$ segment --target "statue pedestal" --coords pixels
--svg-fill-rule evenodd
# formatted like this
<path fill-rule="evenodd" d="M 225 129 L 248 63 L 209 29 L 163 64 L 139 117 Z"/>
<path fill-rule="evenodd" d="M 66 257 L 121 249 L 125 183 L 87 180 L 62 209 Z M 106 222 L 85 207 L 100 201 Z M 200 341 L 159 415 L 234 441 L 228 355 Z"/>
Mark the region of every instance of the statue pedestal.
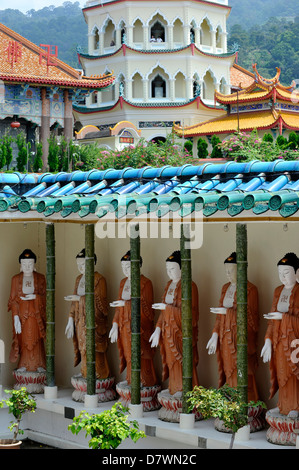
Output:
<path fill-rule="evenodd" d="M 14 389 L 18 390 L 23 387 L 26 387 L 27 391 L 31 393 L 39 394 L 44 392 L 44 387 L 46 383 L 46 371 L 39 372 L 35 371 L 22 371 L 17 369 L 13 371 L 13 375 L 17 383 L 14 385 Z"/>
<path fill-rule="evenodd" d="M 248 410 L 248 424 L 250 428 L 250 433 L 253 433 L 261 430 L 264 429 L 266 424 L 264 416 L 264 409 L 260 406 L 256 407 L 249 407 Z M 225 427 L 222 421 L 218 418 L 216 418 L 215 421 L 215 429 L 221 432 L 231 433 L 231 430 Z"/>
<path fill-rule="evenodd" d="M 269 410 L 266 414 L 266 420 L 269 425 L 266 435 L 267 441 L 279 445 L 292 446 L 296 446 L 296 440 L 297 434 L 296 432 L 299 428 L 299 418 L 291 418 L 286 415 L 281 415 L 276 407 L 275 409 Z"/>
<path fill-rule="evenodd" d="M 168 389 L 161 391 L 158 395 L 158 400 L 161 406 L 158 413 L 158 418 L 163 421 L 178 423 L 180 423 L 180 415 L 182 412 L 182 394 L 171 395 Z M 196 411 L 195 413 L 195 420 L 198 421 L 202 419 L 201 414 Z"/>
<path fill-rule="evenodd" d="M 105 379 L 96 379 L 96 394 L 98 398 L 98 402 L 103 402 L 112 401 L 116 399 L 116 391 L 112 388 L 114 384 L 114 377 L 109 377 Z M 72 400 L 79 402 L 85 402 L 85 396 L 87 393 L 87 379 L 83 378 L 81 374 L 71 377 L 71 382 L 75 390 L 73 391 L 72 396 Z"/>
<path fill-rule="evenodd" d="M 159 409 L 160 405 L 157 398 L 157 395 L 161 388 L 159 385 L 149 387 L 145 387 L 141 386 L 140 392 L 143 409 L 144 412 L 149 411 L 153 411 Z M 129 407 L 131 400 L 131 387 L 126 381 L 122 381 L 124 382 L 119 382 L 116 386 L 116 390 L 120 397 L 120 401 L 124 407 Z"/>

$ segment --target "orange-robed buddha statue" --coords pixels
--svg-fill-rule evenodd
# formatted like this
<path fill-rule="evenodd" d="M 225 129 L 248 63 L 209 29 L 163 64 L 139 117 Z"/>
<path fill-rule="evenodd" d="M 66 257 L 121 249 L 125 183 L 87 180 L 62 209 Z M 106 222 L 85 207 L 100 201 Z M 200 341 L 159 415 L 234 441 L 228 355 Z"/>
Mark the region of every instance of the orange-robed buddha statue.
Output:
<path fill-rule="evenodd" d="M 207 345 L 208 353 L 211 354 L 217 353 L 219 380 L 218 386 L 220 387 L 226 384 L 231 387 L 237 387 L 237 306 L 236 297 L 237 265 L 236 254 L 234 251 L 224 262 L 226 272 L 229 282 L 223 286 L 219 303 L 219 307 L 210 309 L 211 312 L 217 315 L 211 338 Z M 257 347 L 257 337 L 259 324 L 258 291 L 255 285 L 247 281 L 247 308 L 248 342 L 247 348 L 248 360 L 248 401 L 258 401 L 258 394 L 255 377 L 255 372 L 258 364 Z"/>
<path fill-rule="evenodd" d="M 109 305 L 116 308 L 111 329 L 109 335 L 112 344 L 117 341 L 120 357 L 120 373 L 126 369 L 126 381 L 129 386 L 131 383 L 131 256 L 129 250 L 121 259 L 121 266 L 125 277 L 121 280 L 118 295 L 118 299 Z M 154 329 L 154 312 L 152 308 L 153 298 L 153 289 L 152 282 L 141 273 L 140 280 L 140 331 L 141 353 L 141 364 L 140 379 L 143 387 L 151 387 L 157 385 L 157 380 L 153 362 L 154 353 L 149 344 L 149 338 Z M 140 264 L 142 267 L 142 259 L 140 256 Z"/>
<path fill-rule="evenodd" d="M 264 315 L 268 322 L 265 338 L 265 343 L 261 352 L 262 357 L 264 362 L 269 362 L 270 366 L 271 385 L 270 398 L 274 396 L 277 391 L 279 392 L 278 407 L 280 414 L 287 415 L 292 418 L 298 418 L 299 408 L 299 367 L 298 360 L 293 360 L 292 355 L 294 348 L 292 345 L 292 341 L 299 338 L 299 285 L 296 281 L 296 272 L 299 267 L 299 260 L 295 253 L 288 253 L 277 263 L 279 279 L 283 283 L 275 289 L 270 313 Z"/>
<path fill-rule="evenodd" d="M 18 370 L 25 372 L 40 372 L 45 370 L 46 366 L 44 341 L 46 336 L 46 284 L 45 275 L 35 272 L 36 255 L 30 250 L 26 249 L 19 255 L 19 262 L 21 266 L 21 272 L 13 277 L 11 283 L 11 290 L 8 305 L 8 310 L 12 312 L 13 322 L 13 340 L 10 355 L 10 362 L 16 362 L 19 357 L 18 365 Z"/>
<path fill-rule="evenodd" d="M 75 283 L 74 294 L 65 297 L 66 300 L 71 302 L 71 306 L 68 323 L 66 327 L 65 333 L 68 339 L 72 337 L 74 348 L 74 367 L 81 363 L 81 374 L 84 379 L 87 375 L 86 354 L 86 321 L 85 298 L 85 249 L 82 249 L 76 257 L 77 265 L 80 274 L 76 279 Z M 95 313 L 95 366 L 97 379 L 106 379 L 110 373 L 107 359 L 108 341 L 108 309 L 106 280 L 99 272 L 94 272 L 94 291 Z M 94 259 L 96 265 L 97 259 L 95 254 Z"/>
<path fill-rule="evenodd" d="M 156 329 L 150 339 L 152 347 L 160 346 L 163 367 L 162 378 L 163 382 L 169 377 L 168 388 L 170 395 L 182 392 L 183 387 L 182 380 L 182 353 L 183 345 L 181 317 L 181 256 L 180 251 L 175 251 L 166 260 L 166 269 L 170 280 L 167 284 L 163 296 L 162 303 L 153 304 L 153 308 L 161 311 L 156 325 Z M 198 340 L 198 321 L 199 317 L 198 298 L 198 292 L 196 284 L 192 281 L 192 324 L 193 338 L 192 342 L 193 350 L 193 364 L 192 381 L 193 387 L 198 384 L 197 368 L 198 360 L 197 342 Z"/>

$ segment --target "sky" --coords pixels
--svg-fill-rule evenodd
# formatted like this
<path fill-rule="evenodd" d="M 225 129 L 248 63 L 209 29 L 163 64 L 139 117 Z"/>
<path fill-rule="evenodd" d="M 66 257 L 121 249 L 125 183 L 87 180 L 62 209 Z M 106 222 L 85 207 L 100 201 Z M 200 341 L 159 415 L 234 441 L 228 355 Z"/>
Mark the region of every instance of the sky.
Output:
<path fill-rule="evenodd" d="M 11 4 L 6 0 L 0 0 L 0 10 L 3 10 L 9 8 L 15 9 L 19 10 L 24 13 L 31 9 L 37 10 L 53 5 L 56 7 L 60 6 L 67 0 L 14 0 Z M 72 4 L 76 1 L 79 1 L 80 6 L 83 7 L 86 2 L 85 0 L 70 0 Z"/>

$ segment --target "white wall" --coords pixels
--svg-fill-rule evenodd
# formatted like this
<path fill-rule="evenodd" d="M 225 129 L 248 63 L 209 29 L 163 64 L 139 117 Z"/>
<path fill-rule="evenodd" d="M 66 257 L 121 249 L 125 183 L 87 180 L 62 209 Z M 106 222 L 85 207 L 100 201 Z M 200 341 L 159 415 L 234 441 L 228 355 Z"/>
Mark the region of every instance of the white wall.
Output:
<path fill-rule="evenodd" d="M 205 386 L 218 386 L 218 371 L 216 357 L 207 355 L 206 345 L 210 337 L 215 318 L 209 311 L 209 307 L 218 305 L 222 285 L 227 282 L 224 271 L 223 261 L 235 248 L 235 221 L 228 223 L 228 231 L 224 231 L 224 222 L 204 223 L 203 246 L 196 250 L 192 250 L 192 274 L 199 290 L 200 307 L 198 348 L 200 361 L 198 370 L 200 383 Z M 248 278 L 259 288 L 260 312 L 259 355 L 262 348 L 266 325 L 262 315 L 270 310 L 274 288 L 279 284 L 276 263 L 286 252 L 293 251 L 299 254 L 298 243 L 298 224 L 285 221 L 281 222 L 256 222 L 248 224 Z M 63 297 L 73 292 L 75 279 L 78 274 L 75 256 L 84 246 L 85 231 L 83 225 L 72 223 L 56 223 L 55 227 L 56 243 L 56 384 L 60 387 L 70 387 L 70 377 L 75 373 L 79 373 L 80 367 L 73 368 L 73 345 L 71 340 L 67 340 L 64 332 L 68 317 L 69 305 Z M 1 223 L 0 240 L 2 248 L 0 278 L 0 337 L 5 343 L 5 363 L 2 368 L 2 383 L 6 386 L 13 385 L 12 371 L 16 365 L 8 363 L 12 332 L 11 313 L 7 313 L 7 304 L 9 296 L 11 277 L 19 271 L 18 257 L 24 248 L 31 248 L 38 255 L 37 268 L 39 272 L 45 273 L 45 223 L 28 223 L 26 229 L 22 223 Z M 165 270 L 165 260 L 174 250 L 179 249 L 179 239 L 152 239 L 146 238 L 141 240 L 141 254 L 143 258 L 142 273 L 152 280 L 154 288 L 154 301 L 159 302 L 168 279 Z M 129 239 L 95 239 L 95 248 L 98 259 L 96 269 L 106 277 L 109 301 L 116 300 L 119 283 L 123 276 L 120 267 L 120 258 L 129 248 Z M 268 403 L 269 389 L 269 366 L 260 362 L 257 377 L 261 398 Z M 117 346 L 114 344 L 109 347 L 109 361 L 112 373 L 118 381 L 126 376 L 119 377 L 119 358 Z M 161 358 L 158 350 L 155 356 L 155 361 L 158 377 L 161 378 Z M 111 326 L 114 313 L 112 308 L 109 314 L 109 323 Z M 278 399 L 274 398 L 270 405 L 275 406 Z M 288 231 L 283 230 L 284 223 L 288 223 Z M 166 382 L 163 387 L 168 387 Z"/>

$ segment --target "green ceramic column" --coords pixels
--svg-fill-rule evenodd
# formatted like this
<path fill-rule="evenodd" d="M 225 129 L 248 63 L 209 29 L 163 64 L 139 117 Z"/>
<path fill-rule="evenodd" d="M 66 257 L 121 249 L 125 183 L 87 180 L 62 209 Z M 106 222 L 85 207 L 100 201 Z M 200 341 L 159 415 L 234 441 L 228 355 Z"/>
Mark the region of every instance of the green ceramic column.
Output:
<path fill-rule="evenodd" d="M 55 386 L 55 231 L 53 223 L 47 223 L 46 226 L 46 378 L 48 387 Z"/>
<path fill-rule="evenodd" d="M 130 240 L 131 262 L 131 402 L 133 405 L 137 405 L 141 403 L 140 392 L 141 358 L 140 331 L 140 244 L 139 225 L 131 225 Z"/>
<path fill-rule="evenodd" d="M 236 243 L 237 265 L 237 379 L 238 389 L 241 391 L 242 401 L 248 403 L 248 367 L 247 344 L 247 225 L 245 224 L 238 223 L 236 227 Z"/>
<path fill-rule="evenodd" d="M 85 227 L 85 297 L 86 319 L 86 352 L 87 374 L 87 395 L 95 395 L 96 391 L 96 381 L 95 358 L 95 316 L 94 293 L 94 224 L 87 224 Z"/>
<path fill-rule="evenodd" d="M 181 316 L 182 324 L 183 350 L 182 352 L 183 356 L 182 363 L 183 385 L 183 397 L 182 413 L 188 413 L 188 404 L 186 400 L 186 394 L 192 390 L 192 368 L 193 362 L 192 339 L 192 285 L 191 262 L 191 251 L 189 247 L 190 237 L 189 230 L 190 228 L 188 224 L 181 224 L 181 236 L 180 240 L 181 262 Z"/>

